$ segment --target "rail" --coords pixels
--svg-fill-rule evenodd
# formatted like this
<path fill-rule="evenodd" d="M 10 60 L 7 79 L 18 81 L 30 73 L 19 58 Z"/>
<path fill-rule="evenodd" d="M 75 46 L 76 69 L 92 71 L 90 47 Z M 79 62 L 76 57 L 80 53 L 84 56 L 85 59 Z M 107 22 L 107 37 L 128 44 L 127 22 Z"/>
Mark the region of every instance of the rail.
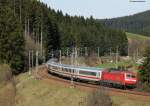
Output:
<path fill-rule="evenodd" d="M 80 86 L 87 87 L 93 89 L 99 89 L 101 87 L 109 91 L 121 93 L 130 94 L 142 96 L 150 97 L 150 93 L 146 92 L 140 92 L 133 89 L 134 90 L 124 90 L 113 88 L 105 87 L 97 84 L 96 86 L 96 84 L 84 83 L 76 81 L 74 81 L 74 85 L 75 87 Z M 59 76 L 55 74 L 55 75 L 51 73 L 48 73 L 48 70 L 44 72 L 45 75 L 42 74 L 44 73 L 40 71 L 37 73 L 40 75 L 46 76 L 48 79 L 56 80 L 60 82 L 70 84 L 70 80 L 60 77 L 57 77 Z M 54 71 L 61 72 L 55 69 L 52 70 Z"/>

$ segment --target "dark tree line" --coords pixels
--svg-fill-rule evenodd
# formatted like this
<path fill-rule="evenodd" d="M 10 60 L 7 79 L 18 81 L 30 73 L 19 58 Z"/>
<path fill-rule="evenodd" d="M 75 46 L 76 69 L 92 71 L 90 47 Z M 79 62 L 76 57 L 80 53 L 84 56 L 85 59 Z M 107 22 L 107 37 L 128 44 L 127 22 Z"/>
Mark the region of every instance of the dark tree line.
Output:
<path fill-rule="evenodd" d="M 134 33 L 141 34 L 148 36 L 150 36 L 150 10 L 140 13 L 134 15 L 128 16 L 117 18 L 110 19 L 98 20 L 99 21 L 105 25 L 112 28 L 122 29 L 123 30 Z"/>
<path fill-rule="evenodd" d="M 74 16 L 75 17 L 70 16 L 67 14 L 63 15 L 61 11 L 57 11 L 57 13 L 53 11 L 52 11 L 55 16 L 56 17 L 52 17 L 52 20 L 58 20 L 56 21 L 57 23 L 60 31 L 61 39 L 61 47 L 86 47 L 91 48 L 92 51 L 93 49 L 99 47 L 100 49 L 100 55 L 104 55 L 104 53 L 106 53 L 110 52 L 110 48 L 112 52 L 116 52 L 116 48 L 118 47 L 118 49 L 121 55 L 127 55 L 127 42 L 128 44 L 127 38 L 125 32 L 121 31 L 122 30 L 117 30 L 105 27 L 101 24 L 96 21 L 92 16 L 89 18 L 80 17 Z"/>
<path fill-rule="evenodd" d="M 14 13 L 11 8 L 12 5 L 9 0 L 2 0 L 0 3 L 0 63 L 4 63 L 8 64 L 13 68 L 13 72 L 16 73 L 18 73 L 23 69 L 24 65 L 24 45 L 25 45 L 23 36 L 22 35 L 23 30 L 20 23 L 19 22 L 17 16 L 14 15 Z"/>
<path fill-rule="evenodd" d="M 41 34 L 43 39 L 43 47 L 45 51 L 46 58 L 49 59 L 48 53 L 52 50 L 56 50 L 67 47 L 84 47 L 95 48 L 100 47 L 100 55 L 104 55 L 104 53 L 110 52 L 110 48 L 112 52 L 116 52 L 116 46 L 119 52 L 123 55 L 127 55 L 127 42 L 128 44 L 127 38 L 125 32 L 118 30 L 108 28 L 97 22 L 92 16 L 89 18 L 85 18 L 81 16 L 80 17 L 76 16 L 70 16 L 67 14 L 63 15 L 62 11 L 56 11 L 52 9 L 46 5 L 36 0 L 1 0 L 0 5 L 0 13 L 1 17 L 0 18 L 0 62 L 10 64 L 13 69 L 14 69 L 14 73 L 18 73 L 22 71 L 27 66 L 26 62 L 28 61 L 28 52 L 25 48 L 26 42 L 25 43 L 26 36 L 31 37 L 35 44 L 41 44 Z M 28 50 L 33 48 L 28 47 L 27 46 Z"/>

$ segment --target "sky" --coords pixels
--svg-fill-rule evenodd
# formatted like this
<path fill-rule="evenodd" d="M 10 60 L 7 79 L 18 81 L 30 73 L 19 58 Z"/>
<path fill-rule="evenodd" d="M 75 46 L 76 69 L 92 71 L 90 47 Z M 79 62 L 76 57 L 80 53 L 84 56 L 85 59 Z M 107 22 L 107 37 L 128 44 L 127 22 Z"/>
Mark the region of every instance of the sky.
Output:
<path fill-rule="evenodd" d="M 119 17 L 123 16 L 132 15 L 136 13 L 141 12 L 148 10 L 150 10 L 150 0 L 144 0 L 147 2 L 128 2 L 131 0 L 40 0 L 45 3 L 50 7 L 53 9 L 58 10 L 62 10 L 62 11 L 65 15 L 66 13 L 72 16 L 76 16 L 75 15 L 79 16 L 83 16 L 87 18 L 88 17 L 92 16 L 97 19 L 112 18 Z"/>

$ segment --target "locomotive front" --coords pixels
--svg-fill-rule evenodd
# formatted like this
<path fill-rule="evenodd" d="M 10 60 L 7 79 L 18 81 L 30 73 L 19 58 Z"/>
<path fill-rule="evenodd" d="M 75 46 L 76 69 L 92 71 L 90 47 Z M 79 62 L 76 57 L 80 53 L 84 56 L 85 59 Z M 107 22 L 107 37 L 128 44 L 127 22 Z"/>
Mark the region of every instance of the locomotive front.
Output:
<path fill-rule="evenodd" d="M 125 74 L 125 85 L 130 86 L 135 86 L 137 83 L 137 78 L 135 74 L 136 73 L 126 72 L 125 72 L 124 76 Z"/>

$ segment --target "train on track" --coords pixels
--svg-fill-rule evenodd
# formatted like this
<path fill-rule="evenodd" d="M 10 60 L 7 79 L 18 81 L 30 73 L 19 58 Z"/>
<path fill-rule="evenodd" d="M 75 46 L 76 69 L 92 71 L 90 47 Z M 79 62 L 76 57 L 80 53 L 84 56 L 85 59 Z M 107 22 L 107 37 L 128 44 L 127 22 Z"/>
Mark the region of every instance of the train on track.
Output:
<path fill-rule="evenodd" d="M 128 86 L 135 87 L 138 81 L 136 76 L 135 73 L 131 72 L 131 71 L 115 69 L 111 68 L 107 69 L 103 68 L 87 67 L 78 66 L 62 64 L 58 63 L 53 60 L 49 60 L 46 64 L 47 68 L 48 68 L 48 72 L 52 73 L 66 77 L 75 79 L 80 80 L 92 81 L 97 82 L 101 84 L 105 84 L 113 86 L 119 86 L 124 88 Z"/>

